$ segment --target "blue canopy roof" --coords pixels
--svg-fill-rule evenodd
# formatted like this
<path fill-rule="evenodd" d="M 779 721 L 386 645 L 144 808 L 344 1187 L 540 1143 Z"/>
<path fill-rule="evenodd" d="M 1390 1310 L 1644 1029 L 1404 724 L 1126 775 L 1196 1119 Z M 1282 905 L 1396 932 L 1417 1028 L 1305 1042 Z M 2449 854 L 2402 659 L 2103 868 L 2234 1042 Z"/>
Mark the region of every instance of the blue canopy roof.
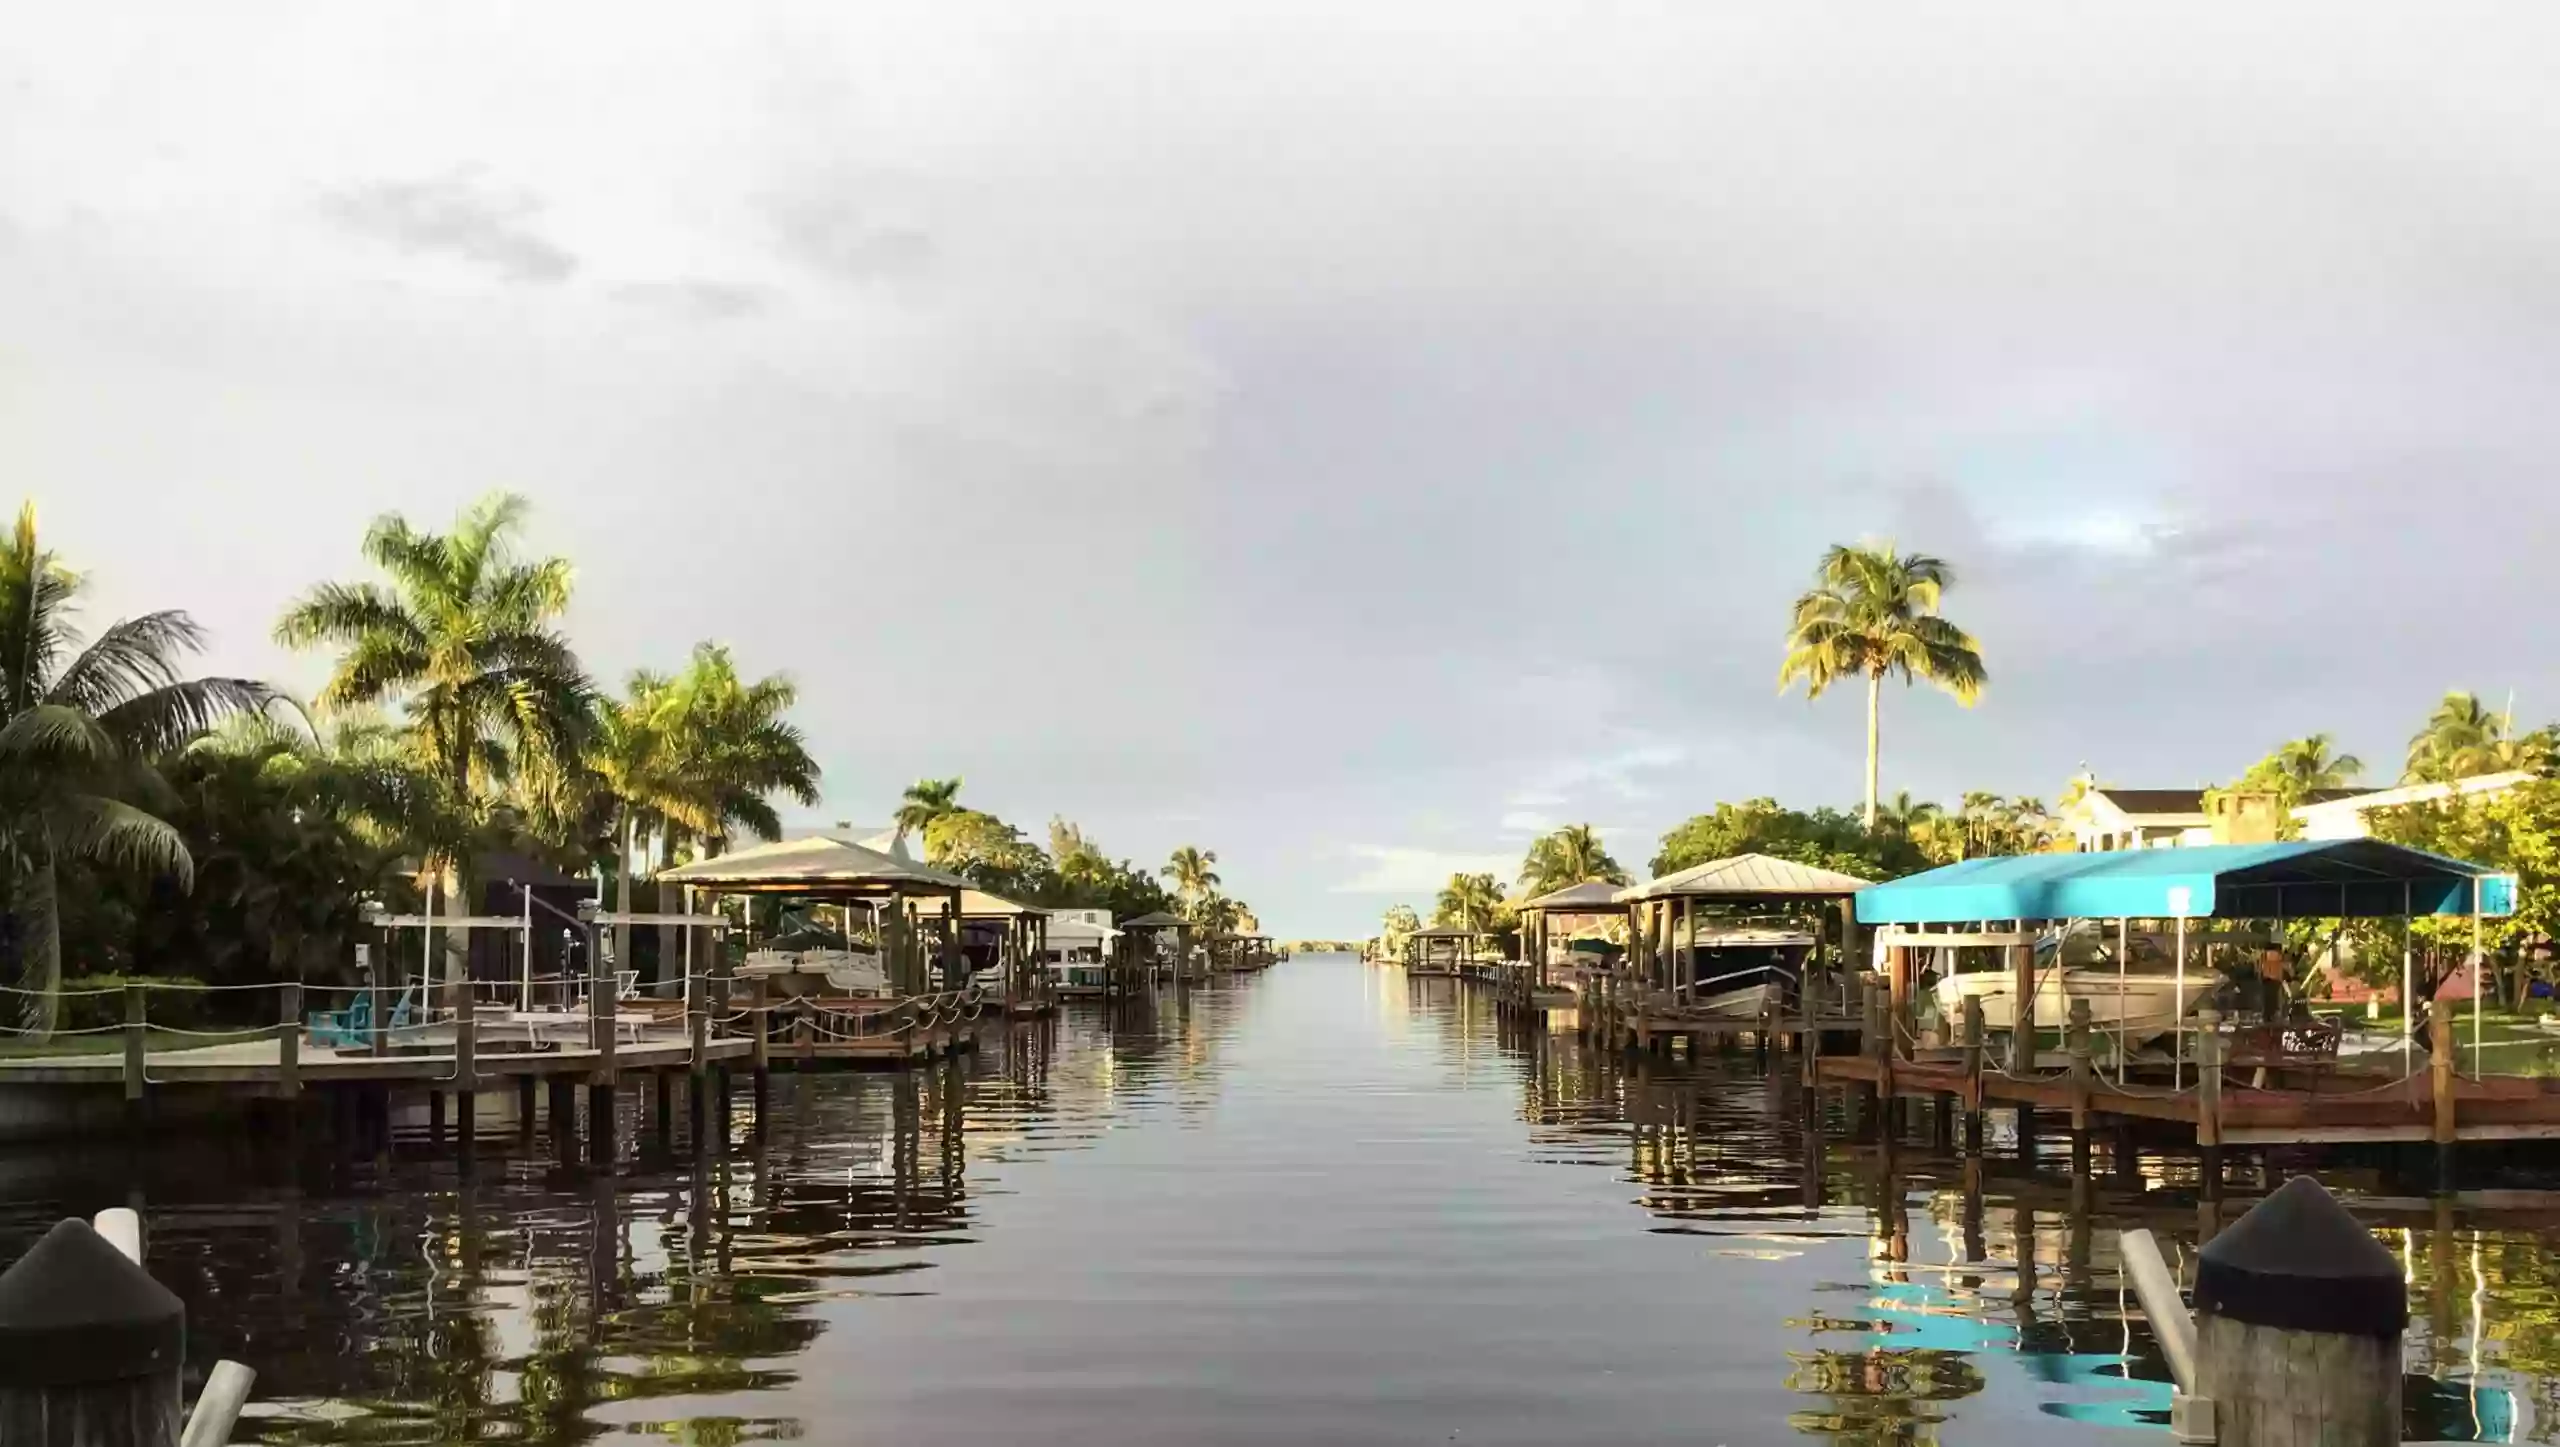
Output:
<path fill-rule="evenodd" d="M 1970 860 L 1869 888 L 1856 896 L 1858 919 L 1871 925 L 2091 918 L 2276 918 L 2468 915 L 2476 908 L 2484 915 L 2506 916 L 2514 911 L 2514 878 L 2471 863 L 2368 839 L 2201 846 L 2077 854 L 2045 854 Z"/>

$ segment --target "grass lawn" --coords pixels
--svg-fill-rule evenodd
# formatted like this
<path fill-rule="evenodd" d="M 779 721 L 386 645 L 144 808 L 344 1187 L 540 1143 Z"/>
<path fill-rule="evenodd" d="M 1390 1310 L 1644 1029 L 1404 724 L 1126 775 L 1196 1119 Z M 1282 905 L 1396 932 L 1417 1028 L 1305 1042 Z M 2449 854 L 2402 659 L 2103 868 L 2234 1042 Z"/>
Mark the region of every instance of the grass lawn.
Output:
<path fill-rule="evenodd" d="M 116 1055 L 126 1047 L 121 1031 L 65 1036 L 44 1043 L 14 1036 L 0 1039 L 0 1059 L 78 1055 Z M 153 1052 L 171 1052 L 272 1036 L 273 1027 L 255 1027 L 217 1037 L 176 1033 L 155 1029 L 146 1029 L 146 1048 Z"/>

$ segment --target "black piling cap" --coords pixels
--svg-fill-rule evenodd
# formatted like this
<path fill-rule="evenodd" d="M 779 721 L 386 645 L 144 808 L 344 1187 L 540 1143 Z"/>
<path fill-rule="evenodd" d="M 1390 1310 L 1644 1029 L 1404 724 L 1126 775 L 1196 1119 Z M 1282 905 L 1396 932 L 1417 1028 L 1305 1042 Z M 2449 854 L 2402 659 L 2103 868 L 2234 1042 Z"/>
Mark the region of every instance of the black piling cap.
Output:
<path fill-rule="evenodd" d="M 0 1277 L 0 1388 L 72 1386 L 147 1377 L 177 1370 L 183 1351 L 184 1308 L 179 1299 L 84 1222 L 65 1218 Z"/>
<path fill-rule="evenodd" d="M 2408 1319 L 2405 1278 L 2400 1263 L 2311 1176 L 2296 1176 L 2206 1245 L 2201 1252 L 2194 1295 L 2197 1313 L 2282 1329 L 2383 1338 L 2400 1336 Z"/>

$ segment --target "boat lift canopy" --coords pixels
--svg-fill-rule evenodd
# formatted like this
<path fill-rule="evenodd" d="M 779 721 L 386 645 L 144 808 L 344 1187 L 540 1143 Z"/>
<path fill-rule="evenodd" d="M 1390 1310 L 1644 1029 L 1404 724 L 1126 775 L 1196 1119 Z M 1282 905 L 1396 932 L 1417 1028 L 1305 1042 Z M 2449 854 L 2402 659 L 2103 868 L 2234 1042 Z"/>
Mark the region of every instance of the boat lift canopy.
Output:
<path fill-rule="evenodd" d="M 2356 839 L 2178 847 L 2093 853 L 2030 855 L 1969 860 L 1863 890 L 1856 895 L 1857 918 L 1866 925 L 1935 924 L 1996 920 L 2143 919 L 2400 918 L 2435 915 L 2505 917 L 2516 909 L 2516 878 L 2481 866 L 2381 841 Z"/>

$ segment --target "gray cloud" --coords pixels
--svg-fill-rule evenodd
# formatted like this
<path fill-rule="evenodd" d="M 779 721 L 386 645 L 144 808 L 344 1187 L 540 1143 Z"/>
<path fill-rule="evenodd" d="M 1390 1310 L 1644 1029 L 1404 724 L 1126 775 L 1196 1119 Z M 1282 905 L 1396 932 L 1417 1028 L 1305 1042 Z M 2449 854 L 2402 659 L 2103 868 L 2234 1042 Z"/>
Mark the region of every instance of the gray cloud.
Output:
<path fill-rule="evenodd" d="M 544 210 L 541 200 L 528 192 L 495 186 L 468 170 L 422 180 L 369 182 L 341 188 L 323 198 L 322 212 L 346 229 L 413 254 L 447 256 L 490 269 L 509 280 L 527 283 L 559 283 L 577 270 L 577 258 L 532 225 Z"/>
<path fill-rule="evenodd" d="M 918 274 L 934 261 L 938 247 L 921 213 L 920 196 L 914 185 L 879 175 L 834 176 L 769 198 L 763 210 L 781 249 L 794 260 L 840 280 L 865 284 Z"/>
<path fill-rule="evenodd" d="M 628 283 L 614 289 L 615 298 L 643 308 L 692 319 L 715 321 L 743 317 L 763 310 L 768 303 L 764 294 L 752 287 L 696 279 Z"/>

